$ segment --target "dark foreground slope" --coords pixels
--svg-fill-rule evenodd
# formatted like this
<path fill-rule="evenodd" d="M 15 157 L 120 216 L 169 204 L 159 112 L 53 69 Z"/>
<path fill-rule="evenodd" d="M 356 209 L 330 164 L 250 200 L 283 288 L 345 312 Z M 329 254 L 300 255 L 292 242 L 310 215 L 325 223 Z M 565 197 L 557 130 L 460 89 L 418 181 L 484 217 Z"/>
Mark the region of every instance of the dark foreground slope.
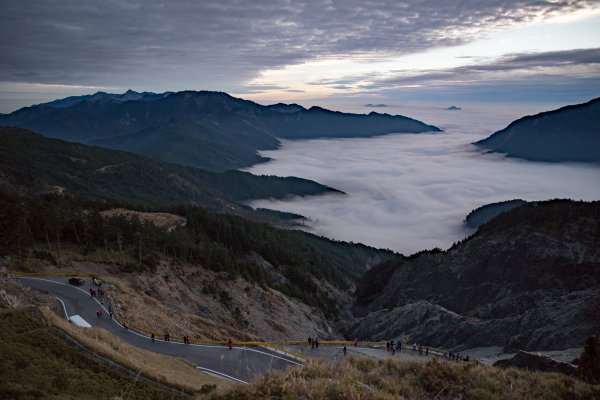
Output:
<path fill-rule="evenodd" d="M 556 110 L 525 117 L 513 122 L 509 126 L 485 139 L 474 143 L 479 146 L 496 152 L 505 153 L 509 156 L 535 161 L 564 162 L 570 161 L 577 162 L 600 162 L 600 97 L 586 103 L 568 106 Z"/>
<path fill-rule="evenodd" d="M 131 399 L 178 399 L 187 397 L 161 385 L 151 384 L 145 379 L 130 375 L 124 370 L 109 366 L 98 359 L 90 352 L 75 345 L 61 332 L 48 326 L 37 311 L 24 309 L 18 310 L 7 310 L 0 307 L 0 398 L 7 399 L 86 399 L 111 398 L 115 396 Z"/>
<path fill-rule="evenodd" d="M 521 206 L 503 214 L 481 227 L 471 238 L 445 252 L 426 252 L 417 256 L 384 263 L 367 272 L 358 287 L 354 314 L 359 317 L 347 326 L 348 337 L 380 339 L 396 338 L 406 334 L 419 343 L 460 349 L 494 345 L 533 350 L 560 349 L 580 346 L 587 336 L 600 331 L 600 201 L 591 203 L 556 200 Z"/>
<path fill-rule="evenodd" d="M 71 98 L 21 109 L 7 115 L 0 116 L 0 125 L 30 129 L 50 137 L 130 151 L 156 159 L 218 171 L 245 167 L 266 160 L 257 154 L 257 150 L 276 149 L 280 143 L 278 138 L 351 137 L 362 137 L 399 132 L 418 133 L 428 131 L 440 131 L 436 127 L 402 116 L 373 113 L 366 115 L 334 112 L 317 107 L 306 109 L 297 105 L 285 105 L 263 106 L 253 102 L 235 98 L 224 93 L 186 91 L 177 93 L 151 94 L 128 93 L 121 95 L 98 94 L 79 98 Z"/>
<path fill-rule="evenodd" d="M 340 192 L 312 181 L 298 178 L 282 178 L 271 176 L 255 176 L 249 173 L 237 171 L 217 173 L 157 161 L 129 153 L 51 139 L 18 128 L 0 128 L 0 185 L 37 192 L 50 191 L 83 195 L 96 199 L 125 201 L 130 204 L 141 204 L 154 206 L 178 204 L 198 204 L 221 210 L 225 204 L 257 198 L 280 198 L 292 195 L 311 195 Z"/>

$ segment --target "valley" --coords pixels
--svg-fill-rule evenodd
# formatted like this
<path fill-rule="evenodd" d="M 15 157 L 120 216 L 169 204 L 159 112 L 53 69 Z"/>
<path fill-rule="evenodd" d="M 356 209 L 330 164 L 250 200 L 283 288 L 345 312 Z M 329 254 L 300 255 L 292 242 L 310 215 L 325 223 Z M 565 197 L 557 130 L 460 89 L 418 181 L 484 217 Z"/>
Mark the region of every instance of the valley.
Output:
<path fill-rule="evenodd" d="M 283 140 L 281 148 L 265 155 L 272 160 L 241 171 L 214 172 L 155 160 L 130 153 L 48 138 L 20 128 L 0 128 L 2 160 L 0 199 L 0 267 L 17 276 L 21 274 L 97 277 L 107 285 L 116 318 L 142 332 L 167 332 L 175 338 L 189 337 L 201 342 L 304 342 L 308 336 L 333 341 L 358 339 L 365 344 L 393 339 L 435 348 L 438 357 L 447 350 L 472 357 L 505 358 L 520 350 L 577 354 L 585 338 L 600 330 L 598 282 L 600 207 L 598 201 L 542 200 L 554 196 L 600 197 L 596 166 L 567 164 L 547 165 L 478 152 L 470 142 L 485 131 L 469 132 L 467 126 L 447 126 L 444 133 L 392 134 L 369 138 Z M 278 104 L 275 112 L 288 114 L 300 111 L 293 105 Z M 247 370 L 239 376 L 246 383 L 265 372 Z M 493 203 L 518 196 L 534 202 Z M 356 355 L 381 358 L 367 347 Z M 59 110 L 82 103 L 78 100 L 65 100 L 65 107 L 54 105 Z M 231 374 L 233 360 L 218 367 Z M 549 169 L 563 179 L 545 179 Z"/>
<path fill-rule="evenodd" d="M 599 0 L 479 1 L 266 1 L 212 0 L 76 1 L 0 1 L 0 381 L 0 400 L 142 400 L 165 399 L 198 400 L 600 400 L 600 4 Z"/>

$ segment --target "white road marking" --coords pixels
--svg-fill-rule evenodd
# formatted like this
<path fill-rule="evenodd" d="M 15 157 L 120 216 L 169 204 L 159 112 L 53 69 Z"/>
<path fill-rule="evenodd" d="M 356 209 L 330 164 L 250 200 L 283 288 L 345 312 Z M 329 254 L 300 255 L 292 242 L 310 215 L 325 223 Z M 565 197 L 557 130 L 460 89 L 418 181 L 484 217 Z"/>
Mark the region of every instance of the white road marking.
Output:
<path fill-rule="evenodd" d="M 240 382 L 245 384 L 249 384 L 249 382 L 244 381 L 240 379 L 233 377 L 217 371 L 209 369 L 204 367 L 196 366 L 196 368 L 211 375 L 235 381 Z"/>
<path fill-rule="evenodd" d="M 69 316 L 67 312 L 65 304 L 62 299 L 59 298 L 59 297 L 53 296 L 62 304 L 65 316 L 67 320 L 69 320 Z"/>

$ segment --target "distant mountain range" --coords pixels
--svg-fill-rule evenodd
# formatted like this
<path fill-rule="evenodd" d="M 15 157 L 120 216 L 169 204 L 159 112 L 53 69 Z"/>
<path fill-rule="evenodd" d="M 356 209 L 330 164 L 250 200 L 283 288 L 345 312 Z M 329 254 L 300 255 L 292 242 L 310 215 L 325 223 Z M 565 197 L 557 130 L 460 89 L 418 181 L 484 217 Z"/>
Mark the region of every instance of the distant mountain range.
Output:
<path fill-rule="evenodd" d="M 513 122 L 508 126 L 485 139 L 474 143 L 478 146 L 495 152 L 504 153 L 511 157 L 517 157 L 535 161 L 562 162 L 600 162 L 600 97 L 583 104 L 571 105 L 555 110 L 521 118 Z"/>
<path fill-rule="evenodd" d="M 318 107 L 305 108 L 296 104 L 279 104 L 264 106 L 220 92 L 197 91 L 169 92 L 160 94 L 129 91 L 123 94 L 111 94 L 100 92 L 93 95 L 72 97 L 20 109 L 10 114 L 0 116 L 0 125 L 29 129 L 49 137 L 129 151 L 156 159 L 217 171 L 242 168 L 266 160 L 257 154 L 257 150 L 276 149 L 280 144 L 279 138 L 290 139 L 303 139 L 323 137 L 364 137 L 392 133 L 419 133 L 429 131 L 440 132 L 439 128 L 410 118 L 372 112 L 368 114 L 351 114 L 331 111 Z"/>
<path fill-rule="evenodd" d="M 87 196 L 94 199 L 120 201 L 142 206 L 162 206 L 180 204 L 198 204 L 214 210 L 231 212 L 231 208 L 241 208 L 237 202 L 259 198 L 281 198 L 293 195 L 314 195 L 326 193 L 342 193 L 336 190 L 309 180 L 292 177 L 256 176 L 246 172 L 236 171 L 217 173 L 158 161 L 130 153 L 52 139 L 21 129 L 0 127 L 0 188 L 31 192 L 55 192 Z"/>

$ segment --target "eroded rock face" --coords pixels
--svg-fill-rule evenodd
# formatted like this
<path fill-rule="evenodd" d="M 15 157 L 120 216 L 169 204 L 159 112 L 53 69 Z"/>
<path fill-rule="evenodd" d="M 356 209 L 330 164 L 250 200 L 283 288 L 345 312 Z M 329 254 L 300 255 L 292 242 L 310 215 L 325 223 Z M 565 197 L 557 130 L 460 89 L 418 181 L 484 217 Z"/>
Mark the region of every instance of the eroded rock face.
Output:
<path fill-rule="evenodd" d="M 524 351 L 520 351 L 512 358 L 496 361 L 493 366 L 506 368 L 511 367 L 536 371 L 549 372 L 557 372 L 572 376 L 577 376 L 577 367 L 568 363 L 558 361 L 546 356 L 534 353 Z"/>
<path fill-rule="evenodd" d="M 348 337 L 366 337 L 383 340 L 403 334 L 413 335 L 418 343 L 459 349 L 494 345 L 503 346 L 508 350 L 548 350 L 581 346 L 586 337 L 600 330 L 600 210 L 600 203 L 582 203 L 554 201 L 520 207 L 504 214 L 484 226 L 470 239 L 445 252 L 433 252 L 383 264 L 367 272 L 357 290 L 357 298 L 353 311 L 357 319 L 342 328 Z"/>

